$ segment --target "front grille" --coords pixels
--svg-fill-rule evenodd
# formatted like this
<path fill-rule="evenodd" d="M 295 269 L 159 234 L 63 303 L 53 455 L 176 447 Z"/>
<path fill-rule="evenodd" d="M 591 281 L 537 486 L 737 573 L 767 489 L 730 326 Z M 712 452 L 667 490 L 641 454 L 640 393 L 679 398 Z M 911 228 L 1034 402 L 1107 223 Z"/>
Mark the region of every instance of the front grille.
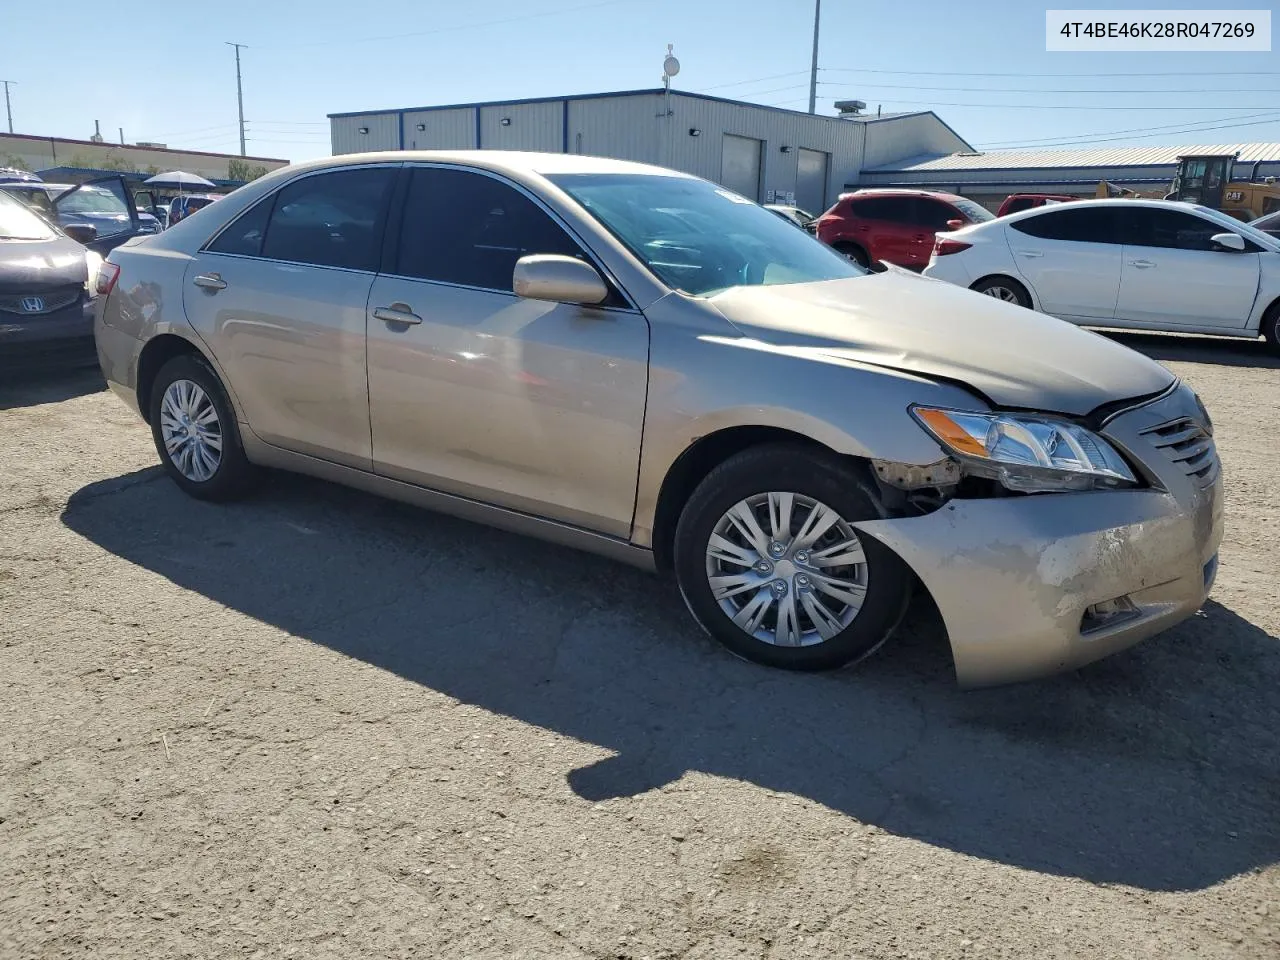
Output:
<path fill-rule="evenodd" d="M 0 312 L 15 314 L 22 316 L 35 316 L 52 313 L 66 308 L 78 302 L 83 292 L 82 284 L 26 293 L 0 294 Z"/>
<path fill-rule="evenodd" d="M 1213 440 L 1204 427 L 1188 417 L 1183 417 L 1143 431 L 1143 436 L 1187 474 L 1204 486 L 1211 485 L 1218 475 L 1219 462 Z"/>

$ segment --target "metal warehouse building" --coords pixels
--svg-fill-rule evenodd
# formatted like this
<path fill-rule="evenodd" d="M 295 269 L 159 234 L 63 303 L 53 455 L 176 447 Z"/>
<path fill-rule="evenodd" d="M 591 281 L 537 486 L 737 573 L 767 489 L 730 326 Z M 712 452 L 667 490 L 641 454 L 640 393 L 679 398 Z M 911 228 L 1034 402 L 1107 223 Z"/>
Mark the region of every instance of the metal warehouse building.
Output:
<path fill-rule="evenodd" d="M 946 155 L 926 154 L 903 161 L 868 164 L 860 179 L 859 186 L 886 186 L 915 187 L 956 192 L 995 209 L 1008 194 L 1016 192 L 1040 192 L 1082 196 L 1093 195 L 1100 180 L 1139 190 L 1153 189 L 1171 184 L 1179 156 L 1198 154 L 1238 154 L 1234 169 L 1234 178 L 1260 180 L 1269 176 L 1280 177 L 1280 143 L 1239 143 L 1233 144 L 1088 149 L 1018 150 L 984 152 L 964 151 Z"/>
<path fill-rule="evenodd" d="M 891 166 L 911 157 L 969 151 L 973 148 L 931 111 L 879 116 L 860 115 L 823 116 L 697 94 L 653 89 L 588 95 L 330 114 L 333 154 L 393 149 L 500 149 L 589 154 L 663 165 L 713 180 L 757 201 L 794 204 L 821 213 L 867 167 Z"/>

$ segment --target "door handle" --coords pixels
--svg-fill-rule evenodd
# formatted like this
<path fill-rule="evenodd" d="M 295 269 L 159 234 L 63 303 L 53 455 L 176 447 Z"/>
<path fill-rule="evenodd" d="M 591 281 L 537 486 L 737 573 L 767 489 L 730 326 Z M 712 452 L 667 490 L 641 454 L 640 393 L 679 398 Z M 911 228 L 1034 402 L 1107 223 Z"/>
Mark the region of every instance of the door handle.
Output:
<path fill-rule="evenodd" d="M 1018 252 L 1020 256 L 1031 259 L 1032 258 L 1043 258 L 1043 252 L 1035 251 L 1023 250 Z"/>
<path fill-rule="evenodd" d="M 217 291 L 227 288 L 227 283 L 216 273 L 210 273 L 197 275 L 193 281 L 195 285 L 204 289 L 212 291 Z"/>
<path fill-rule="evenodd" d="M 422 323 L 422 318 L 414 313 L 406 303 L 396 302 L 387 307 L 378 307 L 373 310 L 373 316 L 377 319 L 389 324 L 414 325 Z"/>
<path fill-rule="evenodd" d="M 1133 260 L 1129 261 L 1129 265 L 1141 269 L 1153 268 L 1157 266 L 1155 262 L 1143 259 Z"/>

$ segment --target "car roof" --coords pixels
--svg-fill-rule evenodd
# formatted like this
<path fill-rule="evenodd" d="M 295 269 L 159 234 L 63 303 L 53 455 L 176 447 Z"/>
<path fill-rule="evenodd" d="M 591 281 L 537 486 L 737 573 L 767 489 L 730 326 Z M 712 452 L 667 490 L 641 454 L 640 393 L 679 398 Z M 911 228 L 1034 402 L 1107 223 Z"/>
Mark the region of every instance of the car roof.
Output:
<path fill-rule="evenodd" d="M 286 169 L 294 171 L 337 168 L 342 166 L 382 162 L 416 162 L 454 163 L 501 173 L 547 175 L 570 174 L 635 174 L 697 179 L 691 175 L 658 166 L 608 158 L 574 154 L 489 150 L 432 151 L 386 151 L 373 153 L 347 154 L 292 165 Z"/>
<path fill-rule="evenodd" d="M 903 188 L 867 188 L 841 194 L 840 199 L 869 197 L 876 196 L 924 196 L 951 201 L 969 199 L 949 192 L 925 189 Z"/>

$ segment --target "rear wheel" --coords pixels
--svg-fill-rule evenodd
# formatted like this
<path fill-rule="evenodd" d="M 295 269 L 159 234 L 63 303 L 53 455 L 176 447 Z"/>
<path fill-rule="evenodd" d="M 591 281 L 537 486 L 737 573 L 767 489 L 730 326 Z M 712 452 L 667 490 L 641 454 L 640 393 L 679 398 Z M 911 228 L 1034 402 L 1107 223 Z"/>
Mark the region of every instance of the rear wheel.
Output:
<path fill-rule="evenodd" d="M 986 278 L 973 285 L 971 289 L 1003 301 L 1021 306 L 1025 308 L 1031 308 L 1032 304 L 1030 296 L 1023 285 L 1012 278 L 1005 276 L 996 276 Z"/>
<path fill-rule="evenodd" d="M 835 250 L 864 268 L 870 268 L 870 258 L 866 251 L 861 247 L 855 244 L 847 243 L 837 243 L 832 246 Z"/>
<path fill-rule="evenodd" d="M 712 636 L 741 657 L 768 665 L 805 671 L 836 668 L 869 655 L 887 640 L 905 609 L 911 583 L 906 566 L 886 547 L 853 529 L 856 522 L 885 516 L 870 484 L 838 458 L 798 445 L 772 445 L 743 452 L 713 470 L 695 491 L 683 511 L 676 530 L 675 571 L 683 597 L 695 618 Z"/>
<path fill-rule="evenodd" d="M 187 493 L 197 498 L 217 501 L 233 499 L 246 493 L 257 473 L 244 454 L 233 409 L 217 376 L 203 359 L 189 354 L 182 354 L 167 361 L 160 370 L 150 392 L 150 421 L 155 445 L 166 472 Z"/>

